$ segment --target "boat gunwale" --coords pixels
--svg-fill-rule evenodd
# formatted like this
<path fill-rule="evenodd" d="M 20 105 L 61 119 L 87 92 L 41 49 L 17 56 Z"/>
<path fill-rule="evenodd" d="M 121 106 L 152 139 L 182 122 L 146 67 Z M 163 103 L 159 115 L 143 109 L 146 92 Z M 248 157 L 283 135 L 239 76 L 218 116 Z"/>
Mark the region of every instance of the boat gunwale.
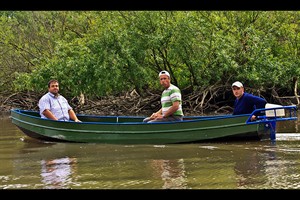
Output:
<path fill-rule="evenodd" d="M 57 123 L 68 123 L 85 124 L 89 124 L 110 125 L 147 125 L 170 124 L 191 123 L 195 123 L 201 121 L 215 120 L 222 119 L 236 118 L 241 117 L 250 116 L 250 114 L 234 115 L 229 115 L 231 114 L 226 115 L 206 116 L 183 116 L 186 118 L 196 118 L 191 120 L 187 119 L 182 121 L 177 121 L 157 122 L 152 123 L 140 122 L 117 122 L 119 121 L 113 122 L 87 122 L 81 121 L 83 122 L 67 121 L 58 121 L 50 119 L 47 119 L 23 113 L 24 112 L 34 113 L 38 113 L 37 111 L 27 110 L 15 109 L 11 109 L 11 112 L 27 117 L 33 118 L 33 119 L 49 121 Z M 82 117 L 101 118 L 120 118 L 124 119 L 129 118 L 134 118 L 139 119 L 139 118 L 143 119 L 145 117 L 137 116 L 106 116 L 78 114 L 77 115 L 78 117 Z M 247 123 L 246 122 L 247 118 L 245 121 L 245 125 Z"/>
<path fill-rule="evenodd" d="M 50 130 L 67 131 L 71 132 L 90 133 L 104 134 L 111 133 L 120 134 L 118 133 L 126 134 L 130 134 L 134 133 L 139 134 L 143 133 L 144 134 L 152 134 L 154 133 L 159 134 L 172 133 L 177 132 L 190 131 L 190 132 L 207 130 L 223 128 L 227 128 L 241 126 L 248 125 L 243 123 L 226 125 L 215 126 L 211 127 L 211 126 L 206 127 L 192 128 L 186 129 L 188 128 L 182 129 L 170 129 L 166 130 L 164 129 L 160 130 L 140 131 L 142 130 L 134 131 L 126 131 L 122 130 L 118 131 L 116 130 L 110 131 L 106 131 L 100 130 L 102 131 L 96 130 L 87 130 L 68 128 L 69 129 L 63 128 L 57 128 L 53 126 L 47 126 L 39 125 L 35 123 L 26 122 L 26 121 L 14 118 L 14 120 L 18 121 L 24 124 L 30 125 L 36 127 L 42 128 L 46 128 Z"/>

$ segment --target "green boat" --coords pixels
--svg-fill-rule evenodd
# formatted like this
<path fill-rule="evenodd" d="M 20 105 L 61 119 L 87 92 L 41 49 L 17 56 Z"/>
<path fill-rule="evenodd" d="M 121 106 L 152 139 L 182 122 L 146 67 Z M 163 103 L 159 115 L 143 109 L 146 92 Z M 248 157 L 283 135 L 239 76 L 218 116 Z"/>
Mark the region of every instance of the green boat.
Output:
<path fill-rule="evenodd" d="M 216 140 L 234 140 L 238 139 L 245 140 L 255 139 L 259 140 L 268 139 L 275 139 L 276 122 L 286 120 L 297 120 L 296 110 L 296 106 L 282 106 L 280 109 L 288 110 L 290 114 L 287 116 L 276 116 L 276 110 L 278 108 L 257 109 L 251 114 L 241 115 L 227 115 L 205 116 L 185 116 L 183 121 L 177 122 L 165 122 L 147 123 L 143 122 L 144 117 L 140 116 L 108 116 L 86 115 L 78 114 L 77 116 L 83 122 L 63 121 L 58 121 L 47 119 L 42 119 L 37 111 L 15 109 L 11 110 L 11 118 L 13 123 L 28 136 L 40 140 L 56 142 L 102 143 L 113 144 L 167 144 L 190 143 L 202 142 Z M 254 113 L 263 111 L 267 113 L 271 109 L 275 114 L 270 117 L 266 115 L 260 116 L 258 120 L 252 122 L 250 119 Z"/>

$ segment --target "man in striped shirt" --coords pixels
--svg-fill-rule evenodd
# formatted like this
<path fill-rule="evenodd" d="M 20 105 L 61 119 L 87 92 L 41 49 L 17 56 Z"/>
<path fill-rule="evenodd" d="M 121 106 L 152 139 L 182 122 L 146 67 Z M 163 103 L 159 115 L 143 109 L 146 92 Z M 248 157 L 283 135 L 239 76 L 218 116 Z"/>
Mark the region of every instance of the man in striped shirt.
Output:
<path fill-rule="evenodd" d="M 179 88 L 171 83 L 170 78 L 170 74 L 166 71 L 161 71 L 159 74 L 160 83 L 165 89 L 163 92 L 161 96 L 161 104 L 162 106 L 160 110 L 152 114 L 151 116 L 144 119 L 144 122 L 151 122 L 172 121 L 182 121 L 183 117 L 182 102 L 181 92 Z"/>

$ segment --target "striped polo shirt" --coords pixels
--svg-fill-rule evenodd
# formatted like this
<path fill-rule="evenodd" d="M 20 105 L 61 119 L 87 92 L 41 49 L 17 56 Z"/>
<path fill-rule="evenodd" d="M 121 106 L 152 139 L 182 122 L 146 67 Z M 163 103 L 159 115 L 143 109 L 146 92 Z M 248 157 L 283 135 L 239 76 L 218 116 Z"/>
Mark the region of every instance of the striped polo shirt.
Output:
<path fill-rule="evenodd" d="M 173 105 L 173 102 L 178 101 L 180 102 L 178 110 L 172 115 L 183 116 L 182 105 L 182 101 L 181 92 L 179 88 L 172 84 L 171 83 L 170 87 L 164 90 L 161 96 L 162 114 L 164 115 L 169 108 Z"/>

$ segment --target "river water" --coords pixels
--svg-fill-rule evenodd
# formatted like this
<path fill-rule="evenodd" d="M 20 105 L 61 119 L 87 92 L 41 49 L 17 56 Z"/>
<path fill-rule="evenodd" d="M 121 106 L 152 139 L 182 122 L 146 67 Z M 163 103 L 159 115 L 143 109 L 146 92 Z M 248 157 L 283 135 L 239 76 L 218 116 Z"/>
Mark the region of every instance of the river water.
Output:
<path fill-rule="evenodd" d="M 276 142 L 264 141 L 232 142 L 206 143 L 170 145 L 117 145 L 95 144 L 53 143 L 47 143 L 28 138 L 13 124 L 8 116 L 1 115 L 0 122 L 0 189 L 300 189 L 300 144 L 299 121 L 288 121 L 280 122 L 277 126 Z"/>

